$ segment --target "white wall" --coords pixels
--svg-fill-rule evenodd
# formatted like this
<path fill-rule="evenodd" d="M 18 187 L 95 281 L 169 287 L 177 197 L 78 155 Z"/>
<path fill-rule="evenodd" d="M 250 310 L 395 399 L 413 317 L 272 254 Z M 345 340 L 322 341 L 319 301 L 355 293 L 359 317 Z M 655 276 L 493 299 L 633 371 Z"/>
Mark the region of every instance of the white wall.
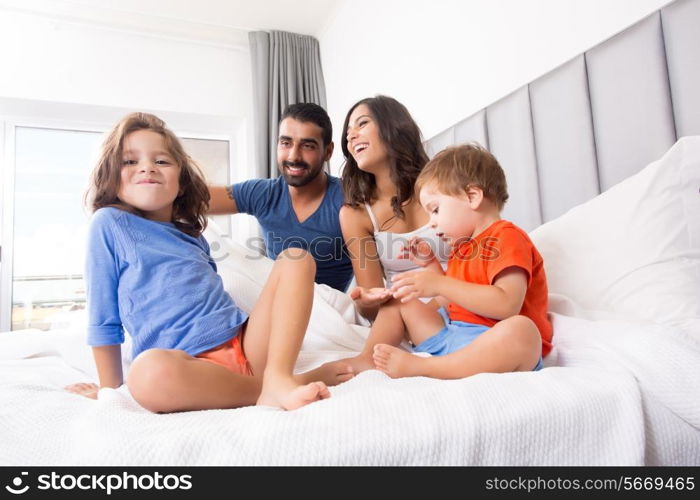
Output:
<path fill-rule="evenodd" d="M 3 122 L 27 125 L 107 129 L 128 112 L 139 110 L 152 112 L 164 119 L 175 132 L 184 135 L 231 139 L 231 181 L 249 178 L 252 170 L 252 88 L 250 58 L 246 33 L 235 33 L 223 28 L 211 29 L 182 21 L 128 14 L 113 20 L 97 7 L 83 6 L 78 10 L 87 11 L 82 19 L 66 16 L 56 4 L 56 12 L 26 12 L 16 8 L 3 8 L 5 1 L 0 7 L 0 136 L 3 130 Z M 234 235 L 256 234 L 256 225 L 240 216 L 232 222 Z M 0 215 L 3 203 L 2 185 L 10 173 L 4 168 L 3 135 L 0 139 Z"/>
<path fill-rule="evenodd" d="M 362 98 L 382 93 L 394 97 L 407 106 L 427 139 L 618 32 L 669 2 L 662 0 L 342 0 L 331 20 L 318 35 L 328 99 L 328 110 L 332 118 L 337 151 L 332 162 L 332 170 L 337 173 L 343 160 L 339 145 L 343 121 L 350 106 Z"/>
<path fill-rule="evenodd" d="M 80 105 L 90 115 L 88 106 L 117 110 L 148 110 L 175 117 L 187 115 L 212 118 L 218 128 L 243 121 L 250 115 L 252 92 L 248 47 L 231 47 L 159 35 L 156 31 L 112 29 L 106 24 L 93 26 L 88 23 L 73 23 L 52 17 L 0 9 L 0 115 L 15 112 L 41 115 L 41 103 L 46 103 L 47 113 L 61 113 L 56 103 Z"/>

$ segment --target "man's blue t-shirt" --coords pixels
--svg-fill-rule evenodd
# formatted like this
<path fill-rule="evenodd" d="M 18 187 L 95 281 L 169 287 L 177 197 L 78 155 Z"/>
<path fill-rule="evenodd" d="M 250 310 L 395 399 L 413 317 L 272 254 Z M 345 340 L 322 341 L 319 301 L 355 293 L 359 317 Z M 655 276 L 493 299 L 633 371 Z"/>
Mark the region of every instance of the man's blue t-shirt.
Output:
<path fill-rule="evenodd" d="M 352 278 L 353 271 L 351 262 L 345 247 L 339 223 L 339 212 L 344 201 L 340 179 L 328 175 L 328 183 L 324 197 L 318 209 L 304 221 L 300 223 L 293 209 L 287 183 L 283 177 L 272 179 L 255 179 L 232 185 L 232 193 L 239 212 L 255 215 L 263 230 L 267 255 L 274 260 L 285 248 L 296 247 L 305 249 L 314 257 L 317 267 L 315 282 L 325 284 L 344 292 Z"/>

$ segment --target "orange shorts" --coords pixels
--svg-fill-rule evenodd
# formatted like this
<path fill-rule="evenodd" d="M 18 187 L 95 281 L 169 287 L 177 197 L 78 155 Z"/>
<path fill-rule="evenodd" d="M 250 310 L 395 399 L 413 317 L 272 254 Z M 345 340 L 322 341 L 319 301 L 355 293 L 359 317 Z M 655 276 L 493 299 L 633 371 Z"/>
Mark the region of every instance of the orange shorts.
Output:
<path fill-rule="evenodd" d="M 237 336 L 214 348 L 199 354 L 195 358 L 206 360 L 221 366 L 237 374 L 252 376 L 253 374 L 249 363 L 244 354 L 242 344 L 243 329 L 242 327 Z"/>

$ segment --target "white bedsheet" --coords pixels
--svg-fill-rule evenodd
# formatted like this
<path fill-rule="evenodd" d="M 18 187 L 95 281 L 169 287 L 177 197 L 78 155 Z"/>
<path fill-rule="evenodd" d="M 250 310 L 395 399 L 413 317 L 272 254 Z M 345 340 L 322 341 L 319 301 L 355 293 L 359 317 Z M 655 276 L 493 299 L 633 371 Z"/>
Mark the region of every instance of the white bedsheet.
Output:
<path fill-rule="evenodd" d="M 13 332 L 0 335 L 0 465 L 258 465 L 265 464 L 406 465 L 577 465 L 700 464 L 700 349 L 693 335 L 657 326 L 605 321 L 590 321 L 554 314 L 555 348 L 541 373 L 483 374 L 454 382 L 419 378 L 393 380 L 373 369 L 331 390 L 331 398 L 291 412 L 259 407 L 162 415 L 151 414 L 138 406 L 124 389 L 101 389 L 98 402 L 63 392 L 62 387 L 94 373 L 80 327 L 54 332 Z M 304 368 L 354 352 L 344 344 L 360 345 L 367 328 L 347 326 L 353 334 L 339 339 L 332 326 L 342 327 L 339 313 L 316 299 L 309 340 L 297 366 Z M 324 319 L 328 336 L 316 338 L 315 328 Z"/>
<path fill-rule="evenodd" d="M 63 330 L 47 332 L 31 331 L 0 333 L 0 465 L 239 465 L 283 464 L 312 465 L 618 465 L 663 464 L 700 465 L 700 325 L 691 323 L 684 328 L 607 320 L 593 321 L 576 318 L 576 307 L 561 297 L 550 297 L 554 320 L 554 348 L 541 372 L 532 373 L 482 374 L 453 382 L 419 378 L 392 380 L 375 369 L 331 389 L 332 398 L 289 412 L 263 407 L 157 415 L 140 408 L 124 389 L 101 389 L 98 402 L 62 391 L 65 384 L 96 379 L 91 354 L 84 340 L 84 329 L 79 323 Z M 344 294 L 316 284 L 312 316 L 296 369 L 301 372 L 327 361 L 354 354 L 361 349 L 369 329 L 356 316 L 352 301 Z M 219 270 L 227 289 L 243 309 L 250 311 L 273 264 L 267 259 L 252 258 L 244 249 L 210 232 L 207 239 L 220 242 Z"/>

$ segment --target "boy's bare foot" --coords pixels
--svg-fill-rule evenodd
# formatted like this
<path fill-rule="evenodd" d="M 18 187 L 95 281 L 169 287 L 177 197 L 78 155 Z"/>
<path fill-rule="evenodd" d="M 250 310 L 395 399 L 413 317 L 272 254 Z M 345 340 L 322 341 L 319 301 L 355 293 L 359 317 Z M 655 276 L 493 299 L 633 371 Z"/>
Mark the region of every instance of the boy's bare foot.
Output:
<path fill-rule="evenodd" d="M 311 382 L 318 381 L 325 383 L 328 386 L 334 386 L 351 379 L 355 374 L 353 370 L 352 365 L 344 360 L 340 360 L 326 363 L 314 369 L 297 376 L 297 380 L 302 384 L 306 384 Z"/>
<path fill-rule="evenodd" d="M 262 391 L 255 405 L 278 407 L 287 410 L 293 410 L 322 399 L 328 399 L 331 395 L 327 387 L 323 382 L 312 382 L 305 385 L 299 385 L 292 379 L 284 381 L 264 382 Z"/>
<path fill-rule="evenodd" d="M 425 359 L 414 355 L 396 347 L 384 344 L 377 344 L 374 348 L 373 358 L 376 368 L 393 378 L 419 376 L 423 374 L 420 369 L 423 363 L 425 363 Z"/>

